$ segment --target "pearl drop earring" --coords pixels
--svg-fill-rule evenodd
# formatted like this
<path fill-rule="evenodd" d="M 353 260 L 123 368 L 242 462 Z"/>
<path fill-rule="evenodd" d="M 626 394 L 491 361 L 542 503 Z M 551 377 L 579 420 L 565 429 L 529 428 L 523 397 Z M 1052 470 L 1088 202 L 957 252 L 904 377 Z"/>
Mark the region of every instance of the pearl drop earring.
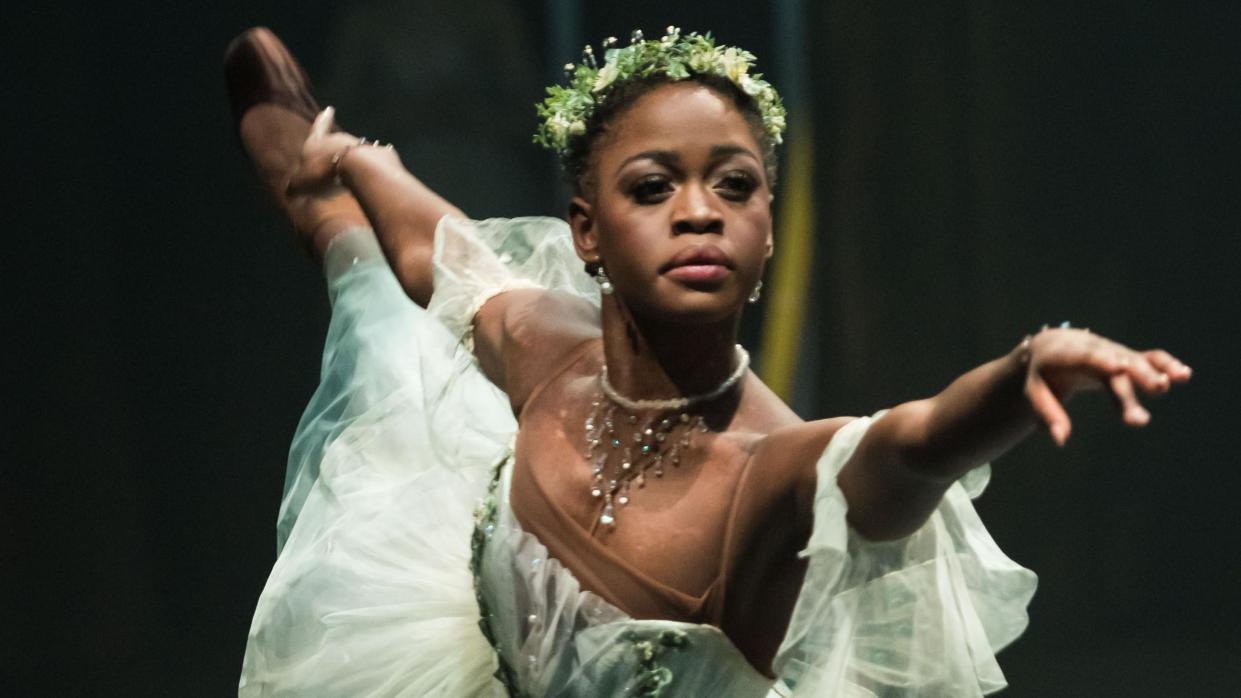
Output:
<path fill-rule="evenodd" d="M 605 295 L 611 295 L 614 291 L 614 287 L 601 264 L 598 265 L 594 277 L 594 281 L 599 285 L 601 293 Z"/>
<path fill-rule="evenodd" d="M 760 278 L 756 286 L 748 297 L 748 303 L 755 304 L 760 300 L 763 283 Z"/>

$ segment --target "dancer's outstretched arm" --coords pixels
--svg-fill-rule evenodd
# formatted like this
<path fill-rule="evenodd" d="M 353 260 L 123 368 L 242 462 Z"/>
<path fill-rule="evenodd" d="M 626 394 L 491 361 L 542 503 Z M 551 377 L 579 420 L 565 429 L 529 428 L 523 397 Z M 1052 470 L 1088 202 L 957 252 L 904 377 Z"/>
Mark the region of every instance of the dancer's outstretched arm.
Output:
<path fill-rule="evenodd" d="M 444 215 L 462 216 L 461 211 L 426 186 L 405 169 L 395 151 L 390 148 L 361 144 L 357 137 L 341 132 L 331 132 L 335 110 L 329 107 L 318 115 L 303 147 L 300 165 L 290 180 L 290 193 L 312 195 L 344 186 L 358 201 L 375 231 L 381 246 L 401 286 L 412 299 L 424 307 L 429 301 L 432 290 L 431 265 L 435 227 Z"/>
<path fill-rule="evenodd" d="M 435 229 L 444 215 L 464 216 L 458 209 L 425 186 L 405 169 L 393 149 L 363 145 L 353 135 L 331 131 L 334 113 L 330 106 L 317 116 L 303 148 L 300 166 L 291 178 L 290 189 L 297 194 L 318 195 L 345 187 L 355 196 L 372 225 L 389 262 L 406 293 L 421 306 L 429 302 L 433 289 L 432 265 Z M 600 335 L 596 312 L 592 305 L 568 295 L 534 289 L 520 289 L 497 295 L 482 307 L 475 318 L 475 353 L 485 374 L 508 395 L 515 411 L 519 412 L 531 390 L 573 349 Z"/>
<path fill-rule="evenodd" d="M 1072 425 L 1063 405 L 1076 391 L 1105 390 L 1114 397 L 1126 425 L 1143 427 L 1151 417 L 1137 400 L 1137 392 L 1162 393 L 1190 378 L 1191 369 L 1163 350 L 1137 351 L 1081 329 L 1046 329 L 1027 339 L 1009 354 L 966 373 L 934 397 L 898 405 L 872 425 L 837 479 L 848 503 L 850 524 L 866 537 L 879 540 L 900 538 L 918 529 L 934 511 L 947 488 L 968 471 L 1007 452 L 1040 424 L 1046 427 L 1057 444 L 1064 445 Z M 827 437 L 842 425 L 838 419 L 800 425 L 772 435 L 769 453 L 806 453 L 795 445 L 812 440 L 822 431 Z M 813 463 L 796 470 L 813 473 Z"/>

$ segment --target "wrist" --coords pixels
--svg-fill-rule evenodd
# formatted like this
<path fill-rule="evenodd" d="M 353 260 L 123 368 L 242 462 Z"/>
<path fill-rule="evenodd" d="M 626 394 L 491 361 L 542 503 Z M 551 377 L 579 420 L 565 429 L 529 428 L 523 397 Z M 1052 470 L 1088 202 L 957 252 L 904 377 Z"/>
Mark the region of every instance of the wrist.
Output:
<path fill-rule="evenodd" d="M 1034 339 L 1037 333 L 1025 335 L 1012 350 L 1006 355 L 1005 360 L 1006 364 L 1012 373 L 1023 375 L 1028 372 L 1032 358 L 1032 347 Z"/>
<path fill-rule="evenodd" d="M 1027 370 L 1032 359 L 1033 345 L 1036 337 L 1049 330 L 1051 326 L 1044 324 L 1035 332 L 1026 335 L 1010 353 L 1010 357 L 1020 366 Z M 1068 329 L 1071 328 L 1070 322 L 1066 321 L 1059 324 L 1055 329 Z"/>
<path fill-rule="evenodd" d="M 1002 359 L 1003 371 L 998 386 L 1004 395 L 1003 404 L 1010 405 L 1018 410 L 1020 420 L 1024 421 L 1034 414 L 1029 408 L 1029 401 L 1026 395 L 1027 383 L 1029 379 L 1033 357 L 1032 346 L 1038 331 L 1023 337 L 1013 349 Z"/>
<path fill-rule="evenodd" d="M 338 186 L 345 186 L 344 163 L 347 156 L 356 146 L 356 144 L 348 144 L 333 154 L 330 164 L 333 182 Z"/>
<path fill-rule="evenodd" d="M 1030 361 L 1032 348 L 1032 344 L 1034 336 L 1033 334 L 1027 334 L 1018 344 L 1013 351 L 1017 362 L 1022 365 L 1028 365 Z"/>
<path fill-rule="evenodd" d="M 362 138 L 355 143 L 348 144 L 335 153 L 331 160 L 332 174 L 335 182 L 341 186 L 349 187 L 362 170 L 375 166 L 375 156 L 380 153 L 389 153 L 395 150 L 391 144 L 386 144 Z"/>

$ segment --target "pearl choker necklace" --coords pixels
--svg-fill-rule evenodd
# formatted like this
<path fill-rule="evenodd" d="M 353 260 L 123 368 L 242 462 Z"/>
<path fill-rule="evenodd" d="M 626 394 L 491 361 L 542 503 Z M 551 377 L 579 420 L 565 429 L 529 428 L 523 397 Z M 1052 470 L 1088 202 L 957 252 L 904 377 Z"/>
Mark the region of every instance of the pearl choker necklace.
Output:
<path fill-rule="evenodd" d="M 684 410 L 689 407 L 716 399 L 732 388 L 748 370 L 750 358 L 748 352 L 741 346 L 737 344 L 735 353 L 737 366 L 733 373 L 711 391 L 697 395 L 661 400 L 633 400 L 622 395 L 610 384 L 606 362 L 602 367 L 600 375 L 600 387 L 608 399 L 630 412 L 657 410 L 663 411 Z"/>
<path fill-rule="evenodd" d="M 592 403 L 592 411 L 585 421 L 585 459 L 592 466 L 591 497 L 603 499 L 604 505 L 598 522 L 610 528 L 616 523 L 616 505 L 626 506 L 630 499 L 630 486 L 633 482 L 639 489 L 645 486 L 648 470 L 656 477 L 662 477 L 664 462 L 679 465 L 682 456 L 692 445 L 693 433 L 708 431 L 702 415 L 689 415 L 689 408 L 718 398 L 734 387 L 745 374 L 749 366 L 749 355 L 739 344 L 736 348 L 737 367 L 727 378 L 711 391 L 696 395 L 664 400 L 633 400 L 618 393 L 609 381 L 606 364 L 600 370 L 600 393 Z M 633 430 L 631 439 L 622 439 L 617 430 L 617 419 L 623 419 Z M 637 412 L 655 412 L 643 421 Z M 660 413 L 681 412 L 678 416 L 666 415 L 661 419 Z M 609 461 L 613 461 L 611 471 L 605 474 Z M 683 432 L 676 438 L 674 432 L 683 428 Z"/>

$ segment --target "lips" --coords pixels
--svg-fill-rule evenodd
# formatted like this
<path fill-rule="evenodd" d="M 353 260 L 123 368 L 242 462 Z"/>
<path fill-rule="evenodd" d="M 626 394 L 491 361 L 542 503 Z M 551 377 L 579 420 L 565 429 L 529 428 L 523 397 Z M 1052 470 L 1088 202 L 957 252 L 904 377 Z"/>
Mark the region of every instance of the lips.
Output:
<path fill-rule="evenodd" d="M 710 245 L 696 245 L 687 248 L 676 254 L 670 262 L 661 269 L 661 273 L 676 280 L 688 283 L 707 283 L 721 280 L 730 274 L 734 266 L 732 261 L 720 248 Z"/>

